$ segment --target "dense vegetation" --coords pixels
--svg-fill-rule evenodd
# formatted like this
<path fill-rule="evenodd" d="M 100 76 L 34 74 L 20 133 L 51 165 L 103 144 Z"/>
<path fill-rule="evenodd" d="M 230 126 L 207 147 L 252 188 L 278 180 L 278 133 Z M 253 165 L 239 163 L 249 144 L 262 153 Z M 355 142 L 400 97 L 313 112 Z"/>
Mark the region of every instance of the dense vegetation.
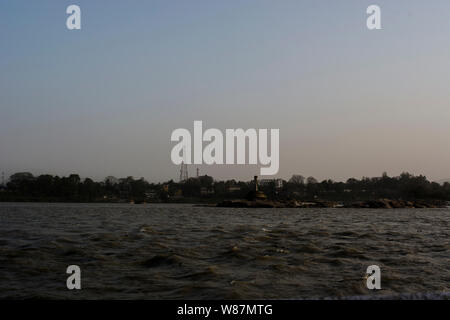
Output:
<path fill-rule="evenodd" d="M 89 178 L 83 180 L 76 174 L 72 174 L 67 177 L 62 177 L 47 175 L 34 176 L 30 173 L 14 173 L 6 185 L 0 191 L 0 201 L 61 201 L 84 202 L 114 202 L 145 201 L 149 202 L 170 201 L 184 202 L 189 201 L 215 201 L 219 199 L 245 198 L 249 191 L 254 189 L 253 182 L 215 181 L 209 176 L 201 176 L 197 178 L 191 178 L 182 183 L 176 183 L 172 180 L 165 183 L 150 183 L 143 179 L 135 179 L 131 177 L 119 179 L 108 177 L 103 182 L 96 182 Z M 290 199 L 303 200 L 318 200 L 345 201 L 366 200 L 384 198 L 410 200 L 443 200 L 450 201 L 450 184 L 446 182 L 442 185 L 427 180 L 425 176 L 415 176 L 408 173 L 404 173 L 397 177 L 389 177 L 386 173 L 381 177 L 356 179 L 352 178 L 344 182 L 335 182 L 331 180 L 318 181 L 312 177 L 306 179 L 299 175 L 295 175 L 288 181 L 283 181 L 283 187 L 277 187 L 275 181 L 261 184 L 260 189 L 271 199 L 286 200 Z"/>

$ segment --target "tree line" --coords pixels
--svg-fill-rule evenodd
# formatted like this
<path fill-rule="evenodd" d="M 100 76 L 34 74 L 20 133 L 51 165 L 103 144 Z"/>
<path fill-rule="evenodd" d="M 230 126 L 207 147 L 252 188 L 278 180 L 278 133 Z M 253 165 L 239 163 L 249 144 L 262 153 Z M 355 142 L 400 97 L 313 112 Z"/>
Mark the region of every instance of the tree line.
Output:
<path fill-rule="evenodd" d="M 153 202 L 170 201 L 174 202 L 203 201 L 215 201 L 219 199 L 245 198 L 250 191 L 254 189 L 254 181 L 216 181 L 211 177 L 207 175 L 189 179 L 180 183 L 172 180 L 162 183 L 151 183 L 142 178 L 136 179 L 132 177 L 120 178 L 108 177 L 102 181 L 97 182 L 90 178 L 81 179 L 77 173 L 62 177 L 47 174 L 36 176 L 28 172 L 14 173 L 9 179 L 8 183 L 0 189 L 0 201 L 60 201 L 83 202 L 117 202 L 140 201 Z M 450 201 L 450 183 L 439 184 L 435 182 L 431 182 L 423 175 L 416 176 L 409 173 L 404 173 L 396 177 L 390 177 L 385 173 L 380 177 L 356 179 L 352 178 L 343 183 L 327 179 L 320 182 L 312 177 L 306 178 L 300 175 L 293 175 L 289 180 L 278 183 L 274 180 L 267 180 L 258 188 L 265 193 L 270 200 L 289 200 L 293 199 L 302 201 L 315 200 L 345 201 L 368 200 L 383 198 L 410 200 L 441 200 Z"/>

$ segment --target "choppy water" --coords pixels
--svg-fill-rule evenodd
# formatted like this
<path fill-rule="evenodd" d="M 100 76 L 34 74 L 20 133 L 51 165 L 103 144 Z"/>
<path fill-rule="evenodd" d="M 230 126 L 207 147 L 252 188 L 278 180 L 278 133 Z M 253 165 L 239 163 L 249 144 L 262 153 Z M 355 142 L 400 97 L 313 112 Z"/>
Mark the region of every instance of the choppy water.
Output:
<path fill-rule="evenodd" d="M 3 203 L 0 207 L 0 298 L 153 299 L 285 299 L 408 294 L 443 293 L 450 291 L 450 209 L 383 210 L 355 209 L 246 209 L 193 207 L 189 205 L 12 204 Z M 368 290 L 364 279 L 366 267 L 373 264 L 380 265 L 382 290 L 375 293 Z M 69 291 L 66 287 L 66 267 L 73 264 L 80 265 L 82 272 L 82 290 Z"/>

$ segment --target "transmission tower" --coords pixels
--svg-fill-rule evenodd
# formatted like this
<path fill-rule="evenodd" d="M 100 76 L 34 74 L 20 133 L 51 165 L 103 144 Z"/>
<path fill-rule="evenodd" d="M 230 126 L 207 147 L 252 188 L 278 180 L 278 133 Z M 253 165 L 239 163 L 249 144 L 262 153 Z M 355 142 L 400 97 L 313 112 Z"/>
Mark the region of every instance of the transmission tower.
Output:
<path fill-rule="evenodd" d="M 180 175 L 180 182 L 187 181 L 188 177 L 188 170 L 186 162 L 186 148 L 187 147 L 183 146 L 183 160 L 181 164 Z"/>
<path fill-rule="evenodd" d="M 181 164 L 180 175 L 180 182 L 186 181 L 188 178 L 188 173 L 187 164 L 184 163 L 184 160 Z"/>

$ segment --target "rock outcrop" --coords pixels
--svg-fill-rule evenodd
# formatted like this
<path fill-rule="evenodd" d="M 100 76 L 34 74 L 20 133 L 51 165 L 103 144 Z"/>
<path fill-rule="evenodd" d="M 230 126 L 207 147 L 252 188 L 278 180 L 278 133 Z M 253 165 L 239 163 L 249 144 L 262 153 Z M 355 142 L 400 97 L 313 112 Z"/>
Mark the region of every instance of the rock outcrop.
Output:
<path fill-rule="evenodd" d="M 442 208 L 447 206 L 443 203 L 438 202 L 416 201 L 410 201 L 386 199 L 380 199 L 376 200 L 369 200 L 342 204 L 335 202 L 317 200 L 315 201 L 301 202 L 296 200 L 280 201 L 258 200 L 225 200 L 215 205 L 218 207 L 251 208 L 361 208 L 384 209 L 418 208 Z"/>
<path fill-rule="evenodd" d="M 406 201 L 402 200 L 383 199 L 373 200 L 351 203 L 343 206 L 349 208 L 375 208 L 388 209 L 409 208 L 437 208 L 444 207 L 444 205 L 439 203 L 430 202 L 422 201 Z"/>

